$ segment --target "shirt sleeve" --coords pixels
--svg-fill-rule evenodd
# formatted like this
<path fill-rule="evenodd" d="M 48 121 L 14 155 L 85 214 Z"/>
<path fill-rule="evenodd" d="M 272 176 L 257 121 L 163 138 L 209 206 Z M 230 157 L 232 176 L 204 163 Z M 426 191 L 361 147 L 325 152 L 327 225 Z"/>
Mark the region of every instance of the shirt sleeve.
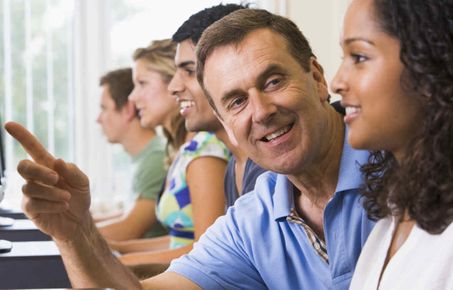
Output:
<path fill-rule="evenodd" d="M 186 166 L 191 162 L 197 158 L 202 157 L 216 157 L 225 161 L 228 162 L 231 154 L 225 144 L 218 139 L 214 133 L 208 132 L 198 132 L 192 140 L 184 145 L 183 146 L 182 155 L 188 159 Z"/>
<path fill-rule="evenodd" d="M 179 274 L 189 279 L 204 289 L 267 289 L 258 272 L 254 266 L 250 255 L 245 249 L 241 232 L 235 214 L 235 208 L 230 208 L 225 216 L 220 217 L 194 245 L 194 249 L 188 254 L 172 262 L 168 270 Z"/>
<path fill-rule="evenodd" d="M 161 190 L 163 183 L 165 179 L 166 171 L 164 167 L 164 162 L 165 152 L 156 150 L 147 155 L 140 163 L 137 167 L 134 176 L 133 180 L 134 192 L 138 193 L 140 198 L 150 199 L 153 200 L 157 200 L 160 189 Z"/>

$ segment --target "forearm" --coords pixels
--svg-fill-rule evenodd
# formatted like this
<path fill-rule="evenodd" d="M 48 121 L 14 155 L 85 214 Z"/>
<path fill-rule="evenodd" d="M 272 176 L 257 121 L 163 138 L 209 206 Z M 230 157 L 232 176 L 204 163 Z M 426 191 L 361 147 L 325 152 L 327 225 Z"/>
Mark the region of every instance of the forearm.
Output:
<path fill-rule="evenodd" d="M 125 227 L 121 224 L 123 223 L 123 219 L 122 218 L 118 218 L 116 219 L 98 223 L 96 225 L 100 234 L 106 239 L 117 241 L 122 241 L 126 240 L 130 238 L 137 238 L 135 237 L 129 237 L 129 233 L 125 231 Z"/>
<path fill-rule="evenodd" d="M 92 216 L 95 223 L 100 223 L 120 218 L 123 214 L 123 211 L 121 210 L 115 210 L 107 213 L 102 214 L 96 213 L 92 213 Z"/>
<path fill-rule="evenodd" d="M 64 264 L 73 287 L 82 288 L 106 287 L 117 289 L 141 289 L 138 280 L 128 268 L 122 265 L 112 254 L 105 241 L 97 230 L 91 219 L 84 228 L 72 239 L 68 241 L 56 242 L 62 256 Z"/>
<path fill-rule="evenodd" d="M 107 239 L 118 241 L 123 241 L 142 238 L 146 231 L 152 227 L 157 221 L 155 214 L 155 201 L 143 199 L 138 199 L 135 203 L 133 208 L 125 215 L 118 219 L 97 224 L 100 233 Z"/>
<path fill-rule="evenodd" d="M 140 239 L 124 241 L 116 242 L 111 243 L 111 247 L 116 250 L 123 254 L 128 253 L 138 252 L 151 251 L 163 250 L 169 248 L 169 241 L 170 239 L 168 235 L 167 236 L 145 239 Z"/>
<path fill-rule="evenodd" d="M 134 274 L 136 276 L 141 280 L 147 279 L 151 277 L 153 277 L 164 272 L 168 269 L 169 265 L 170 264 L 161 264 L 151 263 L 149 264 L 141 264 L 129 266 L 128 267 Z"/>
<path fill-rule="evenodd" d="M 188 253 L 192 249 L 192 245 L 188 245 L 180 248 L 174 249 L 169 249 L 156 251 L 146 252 L 140 252 L 128 254 L 124 255 L 119 258 L 122 263 L 129 266 L 133 265 L 151 263 L 170 263 L 174 259 Z"/>

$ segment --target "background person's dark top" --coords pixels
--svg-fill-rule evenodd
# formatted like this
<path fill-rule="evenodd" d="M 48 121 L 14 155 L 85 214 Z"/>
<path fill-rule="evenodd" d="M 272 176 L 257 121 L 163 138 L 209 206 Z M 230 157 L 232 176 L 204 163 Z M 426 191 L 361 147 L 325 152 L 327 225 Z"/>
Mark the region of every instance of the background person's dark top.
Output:
<path fill-rule="evenodd" d="M 260 167 L 251 160 L 247 159 L 243 177 L 242 182 L 241 195 L 237 190 L 235 180 L 235 168 L 236 160 L 233 156 L 230 160 L 227 166 L 225 177 L 224 188 L 225 192 L 226 204 L 226 209 L 234 203 L 239 196 L 248 192 L 254 189 L 256 179 L 260 175 L 267 170 Z"/>

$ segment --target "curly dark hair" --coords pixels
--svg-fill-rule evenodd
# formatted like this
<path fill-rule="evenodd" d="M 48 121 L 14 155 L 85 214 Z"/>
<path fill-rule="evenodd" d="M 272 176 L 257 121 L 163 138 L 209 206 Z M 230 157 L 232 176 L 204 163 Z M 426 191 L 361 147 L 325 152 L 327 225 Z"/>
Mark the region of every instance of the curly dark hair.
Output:
<path fill-rule="evenodd" d="M 179 43 L 187 39 L 191 39 L 194 44 L 197 44 L 204 30 L 213 23 L 234 11 L 247 8 L 249 7 L 249 4 L 233 4 L 220 4 L 200 11 L 194 14 L 187 19 L 177 30 L 172 37 L 172 41 Z"/>
<path fill-rule="evenodd" d="M 422 104 L 422 119 L 418 120 L 420 131 L 411 141 L 408 153 L 399 164 L 390 152 L 382 151 L 372 152 L 368 164 L 362 167 L 366 180 L 364 194 L 366 198 L 365 207 L 370 217 L 377 219 L 390 215 L 402 216 L 406 210 L 421 228 L 432 234 L 440 234 L 453 220 L 453 18 L 453 5 L 451 0 L 374 0 L 375 20 L 384 32 L 400 41 L 400 58 L 405 67 L 402 76 L 402 88 L 414 95 L 414 100 Z"/>

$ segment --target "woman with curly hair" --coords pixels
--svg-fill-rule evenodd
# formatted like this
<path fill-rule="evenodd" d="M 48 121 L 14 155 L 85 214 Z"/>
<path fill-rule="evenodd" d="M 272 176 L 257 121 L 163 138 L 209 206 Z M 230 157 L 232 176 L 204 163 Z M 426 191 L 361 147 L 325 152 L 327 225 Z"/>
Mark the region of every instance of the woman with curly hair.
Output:
<path fill-rule="evenodd" d="M 353 0 L 346 13 L 341 43 L 344 54 L 344 59 L 332 83 L 334 91 L 342 95 L 342 104 L 346 109 L 345 121 L 349 128 L 348 139 L 352 147 L 373 150 L 368 164 L 362 167 L 366 180 L 364 192 L 367 212 L 372 218 L 380 219 L 367 241 L 359 260 L 350 289 L 453 289 L 453 70 L 453 5 L 451 0 Z"/>

